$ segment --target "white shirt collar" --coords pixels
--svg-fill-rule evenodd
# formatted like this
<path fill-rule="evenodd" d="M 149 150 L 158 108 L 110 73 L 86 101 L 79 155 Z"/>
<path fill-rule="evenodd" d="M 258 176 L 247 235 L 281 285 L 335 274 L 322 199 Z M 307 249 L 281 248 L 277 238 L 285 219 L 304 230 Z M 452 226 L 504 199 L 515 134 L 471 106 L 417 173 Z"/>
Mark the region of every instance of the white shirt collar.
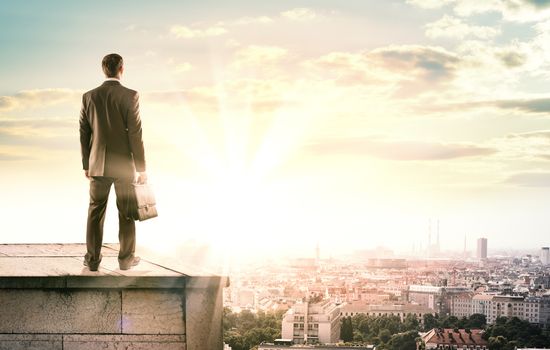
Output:
<path fill-rule="evenodd" d="M 113 77 L 109 78 L 106 78 L 105 81 L 120 81 L 120 79 Z"/>

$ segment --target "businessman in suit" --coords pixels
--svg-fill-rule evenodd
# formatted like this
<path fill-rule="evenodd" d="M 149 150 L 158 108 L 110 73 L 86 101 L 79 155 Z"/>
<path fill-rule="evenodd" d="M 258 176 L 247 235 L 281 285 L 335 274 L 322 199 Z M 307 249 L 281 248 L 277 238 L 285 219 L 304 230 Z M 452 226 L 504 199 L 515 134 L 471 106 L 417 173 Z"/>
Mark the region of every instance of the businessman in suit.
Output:
<path fill-rule="evenodd" d="M 97 271 L 102 258 L 101 251 L 103 236 L 103 227 L 108 198 L 112 183 L 114 184 L 119 221 L 119 237 L 120 247 L 118 259 L 120 269 L 126 270 L 138 264 L 140 259 L 135 256 L 135 221 L 127 216 L 127 205 L 131 183 L 135 181 L 142 184 L 147 182 L 146 166 L 138 99 L 138 93 L 121 85 L 120 80 L 124 70 L 122 57 L 117 54 L 109 54 L 102 59 L 102 68 L 106 78 L 102 85 L 83 94 L 79 125 L 82 161 L 85 176 L 90 180 L 90 197 L 88 213 L 86 239 L 88 249 L 83 263 L 92 271 Z"/>

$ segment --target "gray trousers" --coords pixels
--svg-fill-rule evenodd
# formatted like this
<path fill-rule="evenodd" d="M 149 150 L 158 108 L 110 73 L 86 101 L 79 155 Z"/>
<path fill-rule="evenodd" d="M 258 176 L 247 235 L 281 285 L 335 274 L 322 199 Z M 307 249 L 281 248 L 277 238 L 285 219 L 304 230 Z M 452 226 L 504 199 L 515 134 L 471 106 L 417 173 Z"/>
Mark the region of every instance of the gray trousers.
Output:
<path fill-rule="evenodd" d="M 89 266 L 95 267 L 99 265 L 102 259 L 101 250 L 103 238 L 103 229 L 106 211 L 107 203 L 111 186 L 114 183 L 119 222 L 119 236 L 120 248 L 118 258 L 120 265 L 124 265 L 134 258 L 136 238 L 135 229 L 135 220 L 127 218 L 127 213 L 130 183 L 131 184 L 134 178 L 119 178 L 94 176 L 90 180 L 90 199 L 88 213 L 86 238 L 87 248 L 85 259 Z"/>

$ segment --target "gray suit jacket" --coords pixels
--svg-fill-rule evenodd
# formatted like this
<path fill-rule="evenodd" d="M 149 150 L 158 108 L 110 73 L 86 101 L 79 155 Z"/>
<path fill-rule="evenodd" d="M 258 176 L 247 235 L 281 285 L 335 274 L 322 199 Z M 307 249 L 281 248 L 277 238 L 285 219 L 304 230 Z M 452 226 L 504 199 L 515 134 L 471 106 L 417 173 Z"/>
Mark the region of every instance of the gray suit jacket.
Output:
<path fill-rule="evenodd" d="M 102 85 L 84 94 L 82 100 L 82 106 L 80 116 L 80 138 L 83 169 L 89 171 L 89 176 L 124 177 L 133 177 L 136 171 L 141 172 L 146 170 L 142 132 L 139 108 L 138 93 L 121 85 L 119 81 L 105 81 Z"/>

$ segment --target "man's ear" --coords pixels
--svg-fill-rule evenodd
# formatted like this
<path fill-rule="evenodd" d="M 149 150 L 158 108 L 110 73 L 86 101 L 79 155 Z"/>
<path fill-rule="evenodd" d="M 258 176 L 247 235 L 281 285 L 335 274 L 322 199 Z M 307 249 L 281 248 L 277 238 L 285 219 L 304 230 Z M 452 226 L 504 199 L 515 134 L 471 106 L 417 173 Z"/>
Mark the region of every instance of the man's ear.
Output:
<path fill-rule="evenodd" d="M 120 71 L 119 75 L 120 73 L 121 77 L 124 71 L 124 66 L 121 66 Z"/>

